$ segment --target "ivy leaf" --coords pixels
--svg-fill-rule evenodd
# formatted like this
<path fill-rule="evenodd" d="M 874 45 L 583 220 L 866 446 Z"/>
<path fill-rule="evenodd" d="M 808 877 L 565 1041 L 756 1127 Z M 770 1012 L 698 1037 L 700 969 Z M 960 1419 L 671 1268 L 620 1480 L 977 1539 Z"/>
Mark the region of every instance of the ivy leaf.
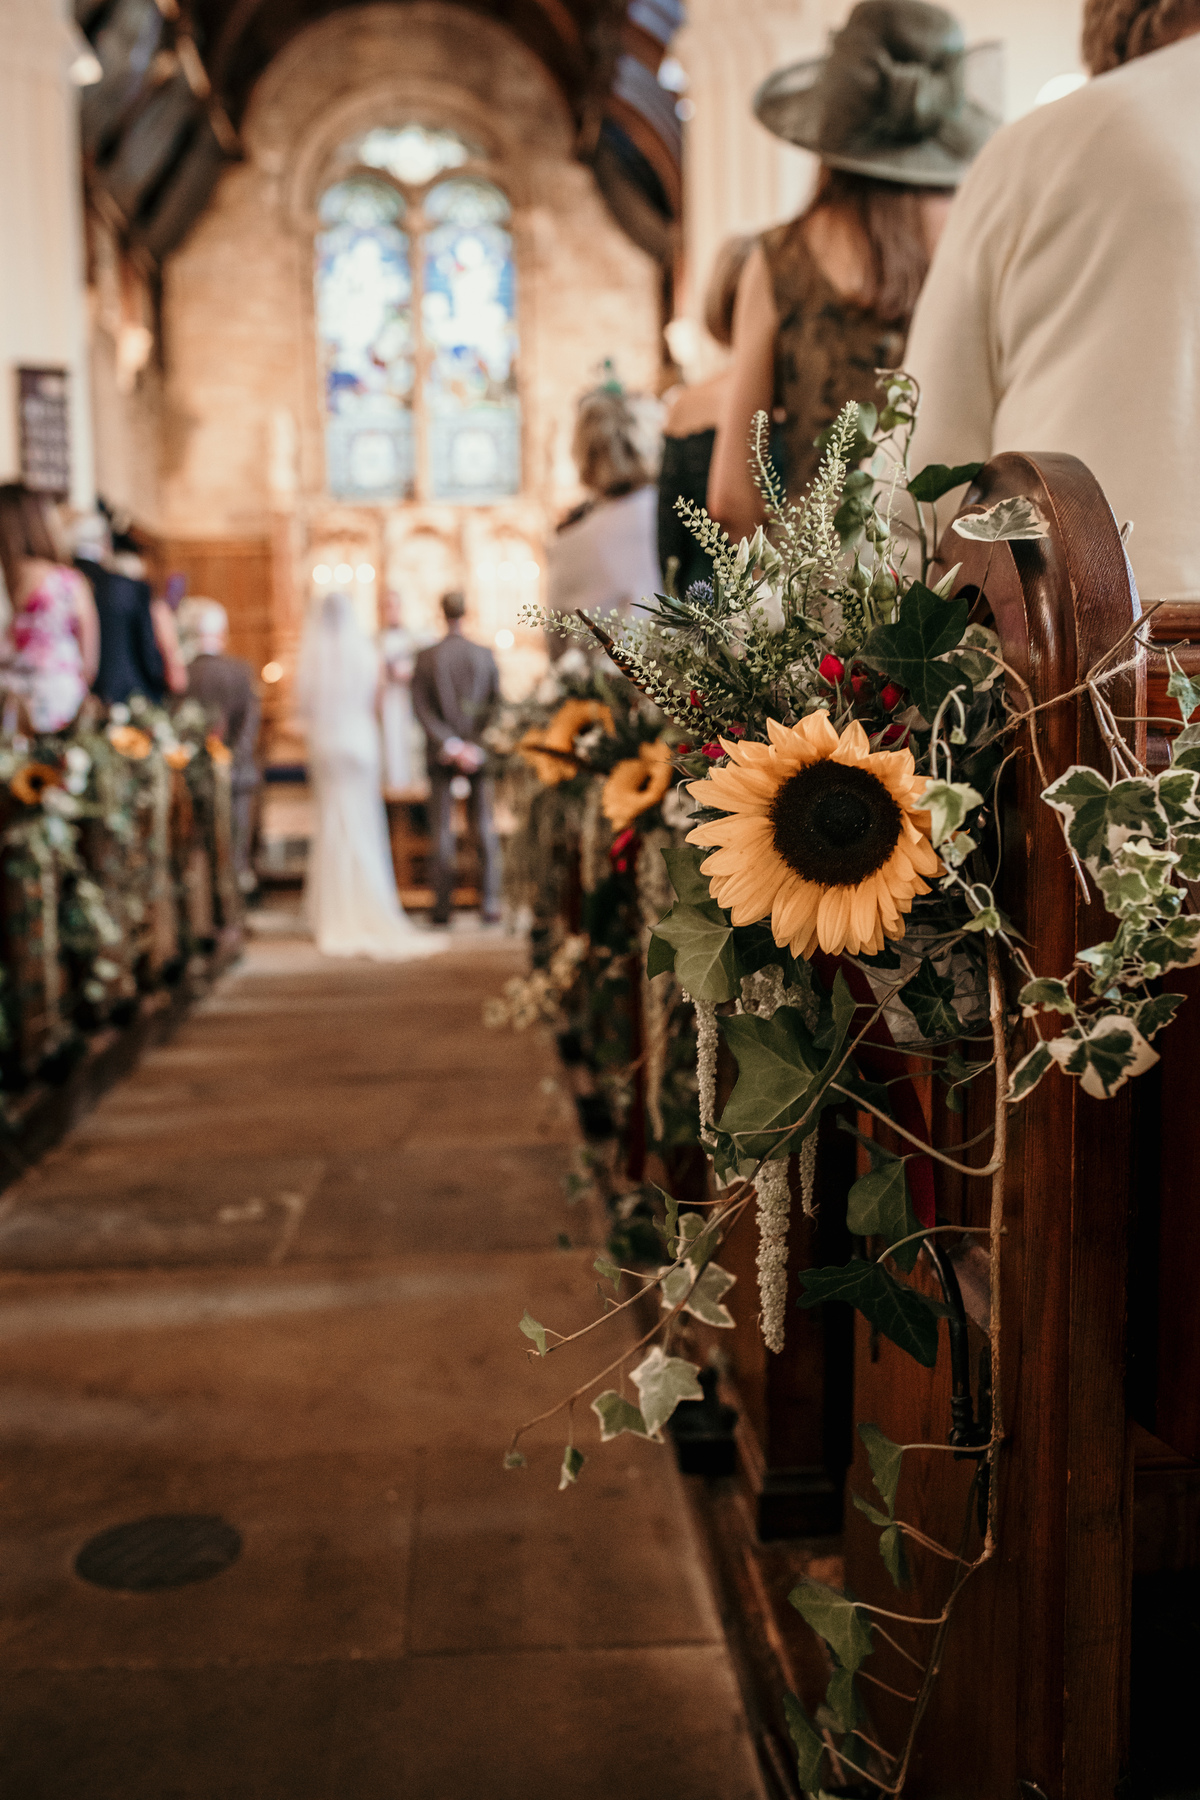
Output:
<path fill-rule="evenodd" d="M 711 900 L 711 892 L 708 880 L 700 873 L 700 864 L 712 853 L 709 847 L 686 844 L 682 846 L 664 847 L 661 852 L 673 887 L 678 899 L 687 904 L 701 905 Z"/>
<path fill-rule="evenodd" d="M 1066 983 L 1062 979 L 1040 978 L 1027 983 L 1020 991 L 1018 998 L 1024 1018 L 1033 1017 L 1039 1008 L 1045 1008 L 1062 1014 L 1074 1016 L 1076 1009 Z"/>
<path fill-rule="evenodd" d="M 1026 1097 L 1038 1084 L 1043 1076 L 1053 1064 L 1054 1059 L 1046 1042 L 1040 1040 L 1037 1045 L 1021 1059 L 1011 1071 L 1009 1089 L 1006 1097 L 1009 1104 L 1015 1103 Z"/>
<path fill-rule="evenodd" d="M 988 542 L 1034 540 L 1048 536 L 1049 529 L 1038 508 L 1030 498 L 1020 496 L 999 502 L 981 512 L 968 514 L 953 521 L 953 528 L 958 535 L 971 540 Z"/>
<path fill-rule="evenodd" d="M 652 936 L 660 938 L 674 949 L 673 968 L 678 981 L 694 999 L 717 1002 L 735 997 L 740 979 L 730 923 L 715 902 L 709 899 L 702 904 L 678 901 L 657 925 Z"/>
<path fill-rule="evenodd" d="M 935 848 L 941 846 L 952 834 L 960 829 L 971 812 L 983 803 L 983 796 L 970 784 L 941 781 L 932 781 L 927 784 L 919 803 L 921 809 L 931 814 L 931 841 Z"/>
<path fill-rule="evenodd" d="M 708 1325 L 721 1328 L 732 1328 L 735 1323 L 733 1316 L 721 1302 L 723 1297 L 736 1282 L 737 1277 L 711 1261 L 696 1280 L 687 1263 L 661 1274 L 661 1308 L 669 1311 L 688 1295 L 682 1309 Z"/>
<path fill-rule="evenodd" d="M 644 1418 L 640 1410 L 615 1390 L 605 1390 L 591 1404 L 591 1409 L 597 1416 L 600 1423 L 602 1443 L 608 1442 L 625 1432 L 643 1436 L 648 1435 Z"/>
<path fill-rule="evenodd" d="M 655 1184 L 652 1184 L 664 1203 L 666 1216 L 665 1231 L 665 1243 L 668 1254 L 674 1259 L 679 1254 L 678 1231 L 678 1202 L 674 1197 Z"/>
<path fill-rule="evenodd" d="M 895 1500 L 904 1454 L 903 1447 L 894 1443 L 873 1423 L 860 1423 L 857 1428 L 859 1436 L 866 1449 L 874 1483 L 886 1505 L 890 1519 L 894 1516 Z"/>
<path fill-rule="evenodd" d="M 679 1216 L 678 1225 L 676 1257 L 682 1257 L 694 1276 L 708 1264 L 718 1247 L 720 1240 L 720 1232 L 715 1218 L 709 1219 L 697 1212 L 688 1212 Z"/>
<path fill-rule="evenodd" d="M 641 1364 L 631 1372 L 631 1379 L 638 1390 L 641 1401 L 641 1412 L 648 1435 L 656 1435 L 671 1416 L 680 1402 L 686 1400 L 702 1400 L 704 1396 L 697 1379 L 699 1366 L 680 1358 L 668 1356 L 659 1345 L 654 1345 Z"/>
<path fill-rule="evenodd" d="M 851 1494 L 850 1498 L 855 1507 L 873 1524 L 878 1528 L 882 1529 L 886 1528 L 893 1522 L 888 1515 L 857 1494 Z"/>
<path fill-rule="evenodd" d="M 1159 1060 L 1158 1055 L 1143 1038 L 1132 1020 L 1120 1013 L 1108 1013 L 1090 1022 L 1085 1036 L 1068 1035 L 1052 1040 L 1047 1047 L 1051 1056 L 1068 1074 L 1080 1077 L 1084 1092 L 1095 1098 L 1110 1098 L 1129 1078 L 1139 1075 Z"/>
<path fill-rule="evenodd" d="M 526 1467 L 527 1463 L 525 1456 L 518 1450 L 510 1449 L 504 1456 L 503 1467 L 507 1470 L 513 1470 Z"/>
<path fill-rule="evenodd" d="M 962 1036 L 962 1025 L 954 1009 L 955 983 L 951 977 L 938 975 L 930 958 L 924 957 L 914 977 L 905 984 L 898 997 L 913 1015 L 923 1038 L 929 1042 L 941 1042 Z"/>
<path fill-rule="evenodd" d="M 1160 803 L 1170 823 L 1175 826 L 1188 821 L 1200 819 L 1200 806 L 1197 802 L 1197 785 L 1200 781 L 1200 772 L 1193 768 L 1173 766 L 1158 776 L 1156 786 Z"/>
<path fill-rule="evenodd" d="M 596 1258 L 593 1265 L 594 1270 L 612 1283 L 615 1293 L 619 1293 L 621 1277 L 621 1271 L 612 1261 L 601 1255 Z"/>
<path fill-rule="evenodd" d="M 922 469 L 908 484 L 908 492 L 915 500 L 925 503 L 933 503 L 955 488 L 975 479 L 984 465 L 979 462 L 973 462 L 951 467 L 943 464 L 931 464 Z"/>
<path fill-rule="evenodd" d="M 533 1341 L 536 1346 L 539 1356 L 544 1357 L 547 1353 L 547 1345 L 546 1328 L 536 1321 L 527 1309 L 519 1323 L 519 1329 L 525 1336 Z"/>
<path fill-rule="evenodd" d="M 1148 1039 L 1153 1036 L 1173 1019 L 1174 1015 L 1187 996 L 1179 993 L 1162 993 L 1140 1003 L 1134 1015 L 1134 1021 L 1142 1036 Z"/>
<path fill-rule="evenodd" d="M 1074 765 L 1042 792 L 1042 799 L 1063 817 L 1069 843 L 1094 870 L 1108 861 L 1124 841 L 1132 835 L 1147 835 L 1160 841 L 1167 836 L 1168 824 L 1153 780 L 1138 777 L 1110 786 L 1098 772 L 1085 766 Z"/>
<path fill-rule="evenodd" d="M 826 1690 L 825 1703 L 833 1717 L 838 1731 L 848 1733 L 867 1723 L 865 1710 L 857 1691 L 852 1671 L 839 1667 L 834 1670 Z"/>
<path fill-rule="evenodd" d="M 1154 979 L 1170 968 L 1184 968 L 1194 966 L 1200 959 L 1200 915 L 1186 915 L 1166 922 L 1156 931 L 1142 938 L 1138 946 L 1143 972 L 1148 979 Z"/>
<path fill-rule="evenodd" d="M 938 1349 L 938 1319 L 947 1315 L 947 1308 L 895 1279 L 881 1264 L 855 1259 L 843 1267 L 830 1267 L 801 1271 L 800 1279 L 805 1291 L 796 1304 L 805 1309 L 827 1301 L 844 1301 L 856 1307 L 879 1331 L 926 1368 L 936 1364 Z"/>
<path fill-rule="evenodd" d="M 1192 681 L 1175 662 L 1174 657 L 1168 657 L 1173 669 L 1167 685 L 1168 695 L 1178 701 L 1184 725 L 1189 723 L 1200 705 L 1200 684 Z"/>
<path fill-rule="evenodd" d="M 912 1208 L 908 1190 L 904 1157 L 885 1160 L 880 1167 L 859 1178 L 850 1189 L 847 1199 L 847 1227 L 853 1235 L 865 1237 L 881 1237 L 890 1245 L 920 1230 L 920 1223 Z M 915 1240 L 904 1245 L 896 1257 L 897 1264 L 906 1272 L 912 1269 L 921 1248 L 920 1242 Z"/>
<path fill-rule="evenodd" d="M 567 1445 L 560 1471 L 559 1491 L 561 1492 L 576 1482 L 585 1460 L 583 1454 L 572 1445 Z"/>
<path fill-rule="evenodd" d="M 998 910 L 993 907 L 985 907 L 968 922 L 961 927 L 963 931 L 969 933 L 987 932 L 989 934 L 995 934 L 1003 928 L 1003 920 Z"/>
<path fill-rule="evenodd" d="M 1200 878 L 1200 829 L 1194 826 L 1185 833 L 1177 831 L 1175 838 L 1176 853 L 1179 857 L 1178 869 L 1185 880 L 1194 881 Z"/>
<path fill-rule="evenodd" d="M 655 932 L 651 932 L 647 953 L 646 971 L 648 978 L 652 979 L 660 974 L 673 971 L 675 966 L 675 951 L 673 946 Z"/>
<path fill-rule="evenodd" d="M 832 1649 L 842 1668 L 853 1674 L 873 1649 L 872 1627 L 858 1605 L 842 1592 L 805 1577 L 789 1595 L 790 1602 L 810 1626 Z"/>
<path fill-rule="evenodd" d="M 815 1789 L 820 1779 L 821 1764 L 825 1749 L 824 1741 L 799 1700 L 794 1694 L 787 1692 L 784 1696 L 784 1710 L 789 1732 L 797 1754 L 798 1777 L 801 1788 L 807 1793 Z"/>
<path fill-rule="evenodd" d="M 911 1578 L 904 1545 L 904 1535 L 899 1525 L 894 1523 L 881 1532 L 878 1546 L 881 1557 L 896 1587 L 901 1590 L 909 1585 Z"/>
<path fill-rule="evenodd" d="M 862 659 L 908 689 L 926 721 L 931 721 L 947 696 L 957 688 L 971 689 L 969 678 L 961 671 L 938 659 L 961 643 L 970 607 L 966 600 L 945 600 L 920 582 L 915 582 L 901 600 L 897 622 L 875 627 L 861 653 Z"/>
<path fill-rule="evenodd" d="M 833 1039 L 828 1055 L 823 1055 L 798 1008 L 780 1007 L 770 1020 L 747 1015 L 722 1020 L 727 1041 L 738 1063 L 738 1081 L 720 1119 L 721 1130 L 734 1136 L 742 1155 L 756 1158 L 767 1155 L 777 1159 L 792 1151 L 817 1127 L 820 1111 L 837 1098 L 827 1091 L 839 1064 L 855 1006 L 843 974 L 839 969 L 832 994 Z M 798 1125 L 809 1115 L 799 1134 L 789 1134 L 787 1127 Z"/>

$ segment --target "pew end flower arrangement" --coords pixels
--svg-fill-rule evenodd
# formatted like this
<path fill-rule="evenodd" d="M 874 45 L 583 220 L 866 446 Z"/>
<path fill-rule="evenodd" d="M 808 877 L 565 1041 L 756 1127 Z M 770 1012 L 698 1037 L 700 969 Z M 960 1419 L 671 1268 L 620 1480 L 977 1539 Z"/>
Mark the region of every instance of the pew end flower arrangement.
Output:
<path fill-rule="evenodd" d="M 759 415 L 750 449 L 769 524 L 738 546 L 698 507 L 679 507 L 713 564 L 713 581 L 643 602 L 641 621 L 620 626 L 555 615 L 552 628 L 602 642 L 614 664 L 685 736 L 671 754 L 697 805 L 684 843 L 662 850 L 675 898 L 650 937 L 649 977 L 671 970 L 696 1007 L 700 1130 L 712 1161 L 715 1197 L 700 1212 L 663 1195 L 664 1264 L 651 1274 L 595 1261 L 612 1295 L 585 1331 L 561 1335 L 527 1315 L 519 1322 L 535 1357 L 551 1357 L 657 1290 L 660 1316 L 638 1341 L 513 1436 L 507 1463 L 519 1467 L 524 1432 L 563 1413 L 569 1426 L 559 1485 L 575 1483 L 585 1462 L 574 1435 L 575 1410 L 589 1404 L 604 1444 L 625 1431 L 658 1440 L 677 1405 L 701 1398 L 698 1365 L 679 1352 L 688 1316 L 719 1328 L 734 1323 L 722 1300 L 734 1280 L 717 1262 L 722 1240 L 757 1215 L 761 1330 L 769 1351 L 784 1348 L 790 1158 L 797 1157 L 805 1207 L 815 1206 L 815 1135 L 823 1113 L 871 1117 L 870 1168 L 848 1190 L 846 1222 L 857 1252 L 845 1266 L 802 1270 L 799 1307 L 845 1300 L 922 1368 L 934 1368 L 953 1297 L 939 1233 L 970 1229 L 941 1223 L 909 1164 L 930 1157 L 990 1192 L 986 1247 L 991 1282 L 990 1401 L 956 1415 L 947 1445 L 895 1445 L 869 1420 L 858 1424 L 877 1494 L 851 1498 L 879 1532 L 879 1552 L 898 1589 L 906 1584 L 906 1544 L 946 1559 L 947 1595 L 941 1614 L 926 1619 L 929 1656 L 912 1674 L 912 1728 L 892 1751 L 877 1741 L 862 1683 L 878 1680 L 864 1665 L 904 1614 L 805 1579 L 790 1598 L 827 1647 L 831 1680 L 815 1718 L 791 1695 L 787 1715 L 805 1792 L 862 1781 L 883 1795 L 903 1793 L 913 1744 L 956 1595 L 995 1550 L 998 1525 L 993 1467 L 1002 1448 L 999 1289 L 1007 1117 L 1042 1080 L 1071 1080 L 1103 1100 L 1158 1060 L 1154 1043 L 1182 1001 L 1161 979 L 1200 961 L 1200 917 L 1185 910 L 1185 883 L 1200 878 L 1200 689 L 1174 665 L 1169 689 L 1182 710 L 1170 768 L 1155 777 L 1126 747 L 1103 689 L 1141 655 L 1140 623 L 1102 657 L 1077 690 L 1093 708 L 1111 766 L 1050 773 L 1042 765 L 1034 700 L 987 621 L 986 592 L 955 596 L 956 568 L 933 580 L 937 501 L 979 473 L 979 465 L 909 470 L 908 448 L 920 396 L 905 374 L 881 374 L 881 407 L 847 407 L 828 434 L 822 467 L 802 505 L 789 505 L 766 455 L 767 419 Z M 1032 756 L 1085 897 L 1097 894 L 1116 922 L 1112 937 L 1081 951 L 1072 969 L 1036 970 L 1019 929 L 996 902 L 998 780 L 1013 755 Z M 896 1067 L 915 1058 L 959 1111 L 964 1090 L 982 1080 L 990 1144 L 974 1161 L 948 1156 L 902 1123 L 877 1051 L 882 1020 Z M 895 1510 L 903 1460 L 944 1449 L 975 1460 L 968 1522 L 958 1547 L 940 1546 Z M 1016 498 L 957 518 L 953 531 L 989 544 L 1048 535 L 1034 501 Z M 737 1066 L 737 1080 L 718 1118 L 715 1056 L 721 1034 Z M 1035 1021 L 1035 1046 L 1010 1065 L 1010 1045 L 1021 1016 Z"/>

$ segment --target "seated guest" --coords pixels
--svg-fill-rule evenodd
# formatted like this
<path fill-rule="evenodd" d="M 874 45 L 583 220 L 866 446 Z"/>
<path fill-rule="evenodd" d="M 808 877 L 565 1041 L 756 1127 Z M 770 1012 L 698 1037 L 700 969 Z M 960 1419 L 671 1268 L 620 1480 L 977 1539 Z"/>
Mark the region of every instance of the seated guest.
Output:
<path fill-rule="evenodd" d="M 224 607 L 212 599 L 192 597 L 182 603 L 179 612 L 181 635 L 189 653 L 187 696 L 200 702 L 213 718 L 213 727 L 232 754 L 231 776 L 234 865 L 241 886 L 251 886 L 250 847 L 254 792 L 260 780 L 256 754 L 261 711 L 254 674 L 248 662 L 227 653 L 228 617 Z"/>
<path fill-rule="evenodd" d="M 1065 451 L 1083 460 L 1105 491 L 1119 521 L 1135 523 L 1128 550 L 1139 589 L 1147 599 L 1200 601 L 1200 190 L 1200 132 L 1195 125 L 1200 64 L 1200 0 L 1086 0 L 1082 54 L 1097 80 L 1004 128 L 984 151 L 956 200 L 915 317 L 907 362 L 923 389 L 912 464 L 978 462 L 1004 450 Z"/>
<path fill-rule="evenodd" d="M 127 702 L 135 694 L 160 704 L 167 688 L 164 664 L 153 625 L 150 584 L 131 571 L 128 549 L 114 554 L 108 519 L 97 512 L 77 520 L 74 531 L 76 565 L 91 586 L 99 623 L 99 658 L 92 682 L 93 690 L 108 704 Z"/>
<path fill-rule="evenodd" d="M 589 497 L 560 523 L 548 549 L 547 599 L 551 610 L 570 612 L 580 608 L 595 617 L 614 612 L 627 617 L 632 606 L 661 587 L 656 544 L 657 490 L 653 484 L 658 447 L 647 427 L 648 408 L 643 398 L 626 395 L 615 381 L 584 395 L 578 405 L 572 450 L 581 483 Z"/>
<path fill-rule="evenodd" d="M 86 581 L 70 565 L 68 552 L 61 539 L 56 512 L 50 499 L 15 482 L 0 486 L 0 564 L 11 607 L 6 664 L 0 677 L 4 688 L 19 703 L 33 732 L 61 731 L 74 720 L 97 668 L 100 635 L 95 606 Z"/>
<path fill-rule="evenodd" d="M 712 579 L 712 561 L 701 549 L 677 512 L 676 499 L 689 499 L 702 508 L 706 506 L 709 470 L 729 380 L 727 367 L 707 379 L 681 390 L 673 401 L 664 426 L 663 451 L 658 484 L 658 555 L 665 583 L 671 558 L 675 559 L 674 591 L 682 595 L 695 581 Z M 704 300 L 704 322 L 710 336 L 724 348 L 731 346 L 734 304 L 741 272 L 755 241 L 749 237 L 731 237 L 720 247 Z"/>

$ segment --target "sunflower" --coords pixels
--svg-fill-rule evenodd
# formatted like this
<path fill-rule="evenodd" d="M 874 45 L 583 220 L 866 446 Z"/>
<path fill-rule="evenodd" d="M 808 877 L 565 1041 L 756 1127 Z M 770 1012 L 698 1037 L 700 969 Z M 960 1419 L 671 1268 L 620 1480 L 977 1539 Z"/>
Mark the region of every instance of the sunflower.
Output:
<path fill-rule="evenodd" d="M 209 733 L 205 740 L 205 748 L 211 761 L 216 765 L 227 766 L 233 761 L 232 753 L 217 733 Z"/>
<path fill-rule="evenodd" d="M 543 784 L 554 785 L 570 779 L 578 772 L 578 764 L 569 758 L 576 738 L 587 726 L 598 724 L 609 734 L 615 730 L 611 709 L 605 704 L 596 700 L 568 699 L 560 707 L 545 729 L 530 728 L 517 745 L 518 753 L 533 766 Z M 538 754 L 543 750 L 549 750 L 551 754 Z"/>
<path fill-rule="evenodd" d="M 20 768 L 9 782 L 10 792 L 23 804 L 29 806 L 39 804 L 46 789 L 62 786 L 62 771 L 56 766 L 37 763 L 29 763 Z"/>
<path fill-rule="evenodd" d="M 670 747 L 665 742 L 642 743 L 637 759 L 625 759 L 614 766 L 604 785 L 600 804 L 604 815 L 618 831 L 627 829 L 633 820 L 660 802 L 670 787 L 672 772 Z"/>
<path fill-rule="evenodd" d="M 818 946 L 828 953 L 879 954 L 886 938 L 902 938 L 913 896 L 930 891 L 922 877 L 936 874 L 941 866 L 929 840 L 929 815 L 918 810 L 927 778 L 917 775 L 910 750 L 871 752 L 864 728 L 855 720 L 839 737 L 825 712 L 816 712 L 790 728 L 768 719 L 769 744 L 722 742 L 731 764 L 690 785 L 700 805 L 722 808 L 728 816 L 699 825 L 689 835 L 689 842 L 719 847 L 701 865 L 717 903 L 729 909 L 735 927 L 769 917 L 775 942 L 798 956 L 810 956 Z"/>
<path fill-rule="evenodd" d="M 128 759 L 138 761 L 144 760 L 150 753 L 153 746 L 153 741 L 149 734 L 140 728 L 126 724 L 118 724 L 109 727 L 108 735 L 111 743 L 118 752 Z"/>

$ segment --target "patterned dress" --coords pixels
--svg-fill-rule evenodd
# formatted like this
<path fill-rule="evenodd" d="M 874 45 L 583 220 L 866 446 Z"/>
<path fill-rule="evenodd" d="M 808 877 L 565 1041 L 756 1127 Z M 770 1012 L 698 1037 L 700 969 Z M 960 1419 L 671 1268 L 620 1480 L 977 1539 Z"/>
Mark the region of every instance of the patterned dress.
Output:
<path fill-rule="evenodd" d="M 785 414 L 782 430 L 786 445 L 788 497 L 798 502 L 818 470 L 820 456 L 813 443 L 848 401 L 877 404 L 880 397 L 876 382 L 876 369 L 897 367 L 903 355 L 905 334 L 881 323 L 877 316 L 839 294 L 819 267 L 807 245 L 801 220 L 794 220 L 763 234 L 762 241 L 779 319 L 775 353 L 774 407 Z"/>
<path fill-rule="evenodd" d="M 12 652 L 5 685 L 25 699 L 32 727 L 37 732 L 53 732 L 65 728 L 75 717 L 87 692 L 79 633 L 75 583 L 81 579 L 74 571 L 57 565 L 49 568 L 35 588 L 27 595 L 11 623 Z"/>

